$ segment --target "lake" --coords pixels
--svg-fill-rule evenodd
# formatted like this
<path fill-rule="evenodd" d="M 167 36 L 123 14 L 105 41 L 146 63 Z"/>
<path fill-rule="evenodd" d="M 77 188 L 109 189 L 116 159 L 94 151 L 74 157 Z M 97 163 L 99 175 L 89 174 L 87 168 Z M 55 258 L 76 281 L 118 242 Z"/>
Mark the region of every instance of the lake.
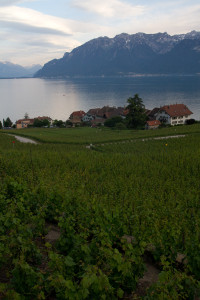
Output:
<path fill-rule="evenodd" d="M 18 119 L 23 118 L 26 111 L 30 118 L 41 116 L 49 116 L 53 119 L 58 119 L 67 120 L 70 114 L 76 110 L 83 110 L 87 112 L 90 108 L 101 107 L 105 105 L 114 106 L 125 106 L 128 98 L 134 96 L 137 92 L 142 99 L 146 108 L 150 109 L 168 104 L 182 103 L 186 104 L 193 113 L 195 119 L 200 120 L 200 76 L 141 76 L 122 78 L 80 78 L 61 80 L 63 79 L 38 79 L 34 78 L 20 79 L 0 79 L 0 121 L 8 117 L 14 122 Z"/>

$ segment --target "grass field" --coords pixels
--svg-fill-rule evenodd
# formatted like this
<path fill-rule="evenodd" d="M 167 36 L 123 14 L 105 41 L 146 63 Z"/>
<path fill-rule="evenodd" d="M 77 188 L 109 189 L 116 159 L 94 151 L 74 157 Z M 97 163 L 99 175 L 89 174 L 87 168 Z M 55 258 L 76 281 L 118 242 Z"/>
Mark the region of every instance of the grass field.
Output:
<path fill-rule="evenodd" d="M 99 130 L 91 128 L 60 129 L 32 129 L 13 131 L 46 142 L 37 145 L 23 144 L 17 141 L 13 144 L 13 137 L 0 132 L 0 271 L 0 298 L 5 299 L 125 299 L 142 299 L 142 295 L 137 293 L 137 285 L 145 270 L 145 257 L 149 256 L 160 272 L 158 281 L 146 291 L 146 299 L 196 299 L 200 289 L 200 125 L 195 125 L 151 131 L 129 131 Z M 187 133 L 186 137 L 180 139 L 152 140 L 142 141 L 142 137 L 163 136 Z M 132 138 L 133 142 L 100 145 L 100 143 Z M 82 146 L 90 142 L 98 145 L 89 150 Z M 177 263 L 177 256 L 180 252 L 185 260 Z M 124 236 L 128 236 L 132 242 L 128 242 Z"/>
<path fill-rule="evenodd" d="M 49 129 L 47 128 L 41 128 L 25 129 L 4 131 L 2 132 L 14 133 L 19 135 L 28 137 L 33 138 L 41 142 L 46 143 L 52 143 L 75 144 L 88 144 L 93 143 L 97 144 L 100 143 L 116 141 L 150 137 L 155 136 L 163 136 L 181 134 L 200 133 L 200 124 L 194 124 L 196 125 L 184 126 L 179 126 L 154 130 L 114 130 L 107 128 L 103 128 L 103 127 L 99 129 L 86 127 L 76 128 L 62 128 L 64 129 L 54 128 Z"/>

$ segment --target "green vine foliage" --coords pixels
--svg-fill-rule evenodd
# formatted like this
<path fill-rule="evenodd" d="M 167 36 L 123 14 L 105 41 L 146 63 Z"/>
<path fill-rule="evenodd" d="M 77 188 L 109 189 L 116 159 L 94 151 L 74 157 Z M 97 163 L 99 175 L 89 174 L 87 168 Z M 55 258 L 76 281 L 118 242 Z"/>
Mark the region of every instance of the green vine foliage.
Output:
<path fill-rule="evenodd" d="M 56 135 L 57 144 L 47 143 L 35 145 L 17 143 L 12 143 L 13 137 L 0 133 L 0 299 L 92 299 L 121 299 L 129 297 L 137 291 L 137 286 L 145 271 L 144 257 L 151 252 L 151 257 L 160 270 L 159 280 L 146 291 L 146 299 L 195 299 L 199 292 L 200 272 L 200 194 L 199 185 L 200 163 L 200 139 L 197 125 L 185 128 L 189 134 L 184 138 L 163 140 L 140 140 L 138 135 L 149 134 L 129 130 L 133 142 L 107 144 L 87 149 L 80 142 L 78 133 L 77 145 L 70 145 L 71 132 L 65 131 L 69 139 L 69 144 L 58 144 L 59 137 L 62 143 L 66 138 L 64 130 L 48 131 L 46 143 L 51 135 Z M 177 262 L 177 253 L 183 253 L 185 260 L 181 263 Z M 49 235 L 56 230 L 56 238 L 49 239 Z M 110 130 L 111 139 L 117 138 L 115 133 Z M 27 129 L 26 134 L 33 134 L 32 129 Z M 106 130 L 106 139 L 110 132 Z M 103 135 L 96 140 L 103 140 Z M 40 134 L 45 134 L 42 128 Z M 176 130 L 183 131 L 182 127 Z M 147 250 L 151 244 L 151 250 Z"/>

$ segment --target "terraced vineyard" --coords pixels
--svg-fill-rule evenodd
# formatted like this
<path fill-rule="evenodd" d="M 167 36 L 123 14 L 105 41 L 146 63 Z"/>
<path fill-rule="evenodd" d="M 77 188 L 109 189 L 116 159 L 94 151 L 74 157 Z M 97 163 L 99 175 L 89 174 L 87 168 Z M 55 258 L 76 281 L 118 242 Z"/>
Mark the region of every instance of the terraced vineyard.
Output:
<path fill-rule="evenodd" d="M 13 142 L 13 137 L 0 133 L 0 258 L 0 298 L 7 299 L 138 299 L 197 299 L 200 288 L 200 144 L 199 125 L 158 130 L 151 132 L 113 131 L 109 130 L 98 132 L 94 129 L 77 129 L 77 136 L 68 129 L 56 130 L 48 129 L 19 131 L 27 136 L 38 138 L 46 143 L 35 145 Z M 158 269 L 159 277 L 151 287 L 144 286 L 142 291 L 139 286 L 144 275 L 148 260 Z M 152 140 L 142 140 L 153 136 L 188 133 L 185 137 L 180 139 Z M 90 149 L 86 149 L 85 144 L 89 142 L 96 145 Z M 131 137 L 133 142 L 118 143 Z"/>

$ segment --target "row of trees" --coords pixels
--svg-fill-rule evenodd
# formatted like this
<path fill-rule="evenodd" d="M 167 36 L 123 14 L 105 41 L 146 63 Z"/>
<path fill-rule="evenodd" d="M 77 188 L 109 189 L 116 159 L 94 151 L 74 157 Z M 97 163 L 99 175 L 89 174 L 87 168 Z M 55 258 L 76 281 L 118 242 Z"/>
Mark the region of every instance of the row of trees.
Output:
<path fill-rule="evenodd" d="M 12 127 L 13 124 L 9 117 L 7 117 L 5 121 L 3 118 L 3 125 L 1 121 L 0 122 L 0 129 L 2 129 L 4 127 Z"/>
<path fill-rule="evenodd" d="M 35 118 L 33 125 L 33 127 L 50 127 L 50 123 L 49 120 L 45 119 L 44 120 L 36 119 Z M 68 120 L 65 122 L 61 120 L 56 120 L 58 119 L 54 120 L 53 125 L 54 126 L 61 128 L 62 127 L 66 127 L 68 125 L 72 126 L 72 123 L 69 121 Z M 5 120 L 3 118 L 3 125 L 1 121 L 0 122 L 0 129 L 8 127 L 15 127 L 15 123 L 13 126 L 13 124 L 9 117 Z"/>

